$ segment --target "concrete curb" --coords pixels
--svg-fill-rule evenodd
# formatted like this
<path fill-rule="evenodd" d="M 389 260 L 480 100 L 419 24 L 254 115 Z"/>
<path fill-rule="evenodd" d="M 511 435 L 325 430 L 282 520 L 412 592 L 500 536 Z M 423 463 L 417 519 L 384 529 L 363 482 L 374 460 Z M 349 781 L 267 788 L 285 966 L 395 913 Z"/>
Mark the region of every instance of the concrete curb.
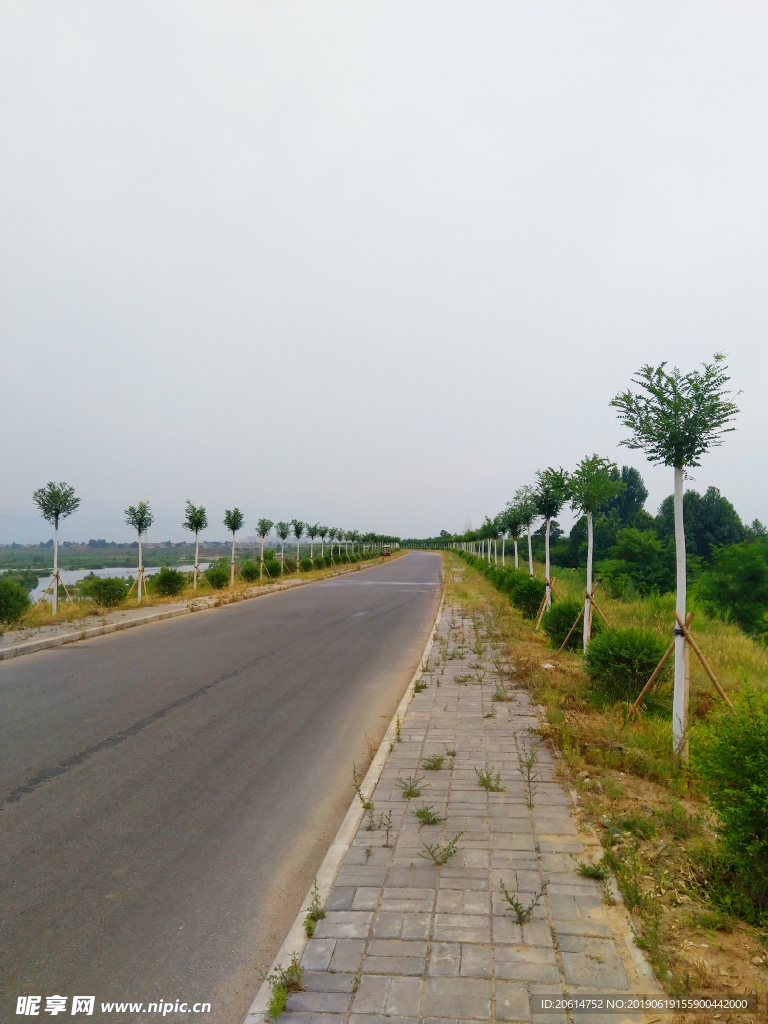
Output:
<path fill-rule="evenodd" d="M 368 569 L 384 563 L 378 561 L 368 565 L 357 565 L 310 580 L 294 579 L 283 584 L 259 586 L 232 596 L 213 596 L 194 599 L 184 607 L 158 611 L 142 616 L 86 628 L 16 644 L 0 649 L 0 661 L 58 647 L 67 644 L 195 612 L 236 603 L 254 598 L 282 592 L 298 587 L 326 581 L 339 576 Z"/>
<path fill-rule="evenodd" d="M 391 745 L 395 739 L 398 718 L 402 721 L 413 698 L 413 687 L 430 655 L 443 610 L 446 586 L 444 581 L 438 611 L 420 662 L 390 723 L 375 756 L 361 785 L 362 794 L 367 800 L 372 795 L 387 761 Z M 356 795 L 337 833 L 318 870 L 316 882 L 322 905 L 327 901 L 345 856 L 350 848 L 365 811 Z M 312 898 L 312 889 L 307 894 L 295 919 L 268 973 L 273 974 L 278 965 L 286 967 L 294 953 L 301 957 L 309 939 L 304 928 L 304 923 Z M 271 994 L 270 986 L 265 978 L 259 989 L 244 1020 L 244 1024 L 261 1024 L 268 1020 L 266 1012 Z"/>

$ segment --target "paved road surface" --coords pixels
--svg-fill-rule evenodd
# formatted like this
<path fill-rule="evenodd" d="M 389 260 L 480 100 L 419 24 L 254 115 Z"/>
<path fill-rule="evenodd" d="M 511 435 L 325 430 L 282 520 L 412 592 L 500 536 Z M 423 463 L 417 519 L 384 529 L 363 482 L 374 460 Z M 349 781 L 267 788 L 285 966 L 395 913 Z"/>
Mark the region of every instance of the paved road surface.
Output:
<path fill-rule="evenodd" d="M 164 1017 L 226 1024 L 241 1021 L 258 986 L 258 971 L 271 962 L 350 803 L 352 760 L 364 757 L 365 735 L 381 737 L 418 662 L 437 608 L 441 559 L 433 553 L 414 553 L 391 563 L 320 584 L 12 660 L 0 668 L 2 763 L 2 1021 L 15 1020 L 16 995 L 96 995 L 98 1021 L 100 1001 L 210 1000 L 213 1014 Z M 103 1020 L 151 1019 L 124 1014 Z"/>

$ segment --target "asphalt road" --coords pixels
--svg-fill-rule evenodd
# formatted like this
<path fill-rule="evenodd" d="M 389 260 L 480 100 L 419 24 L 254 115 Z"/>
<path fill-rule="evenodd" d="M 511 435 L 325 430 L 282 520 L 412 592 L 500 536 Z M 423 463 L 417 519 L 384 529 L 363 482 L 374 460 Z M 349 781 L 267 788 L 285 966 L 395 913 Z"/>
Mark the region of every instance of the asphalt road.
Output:
<path fill-rule="evenodd" d="M 95 1021 L 102 1001 L 210 1001 L 212 1014 L 167 1015 L 164 1019 L 240 1024 L 259 983 L 258 971 L 271 962 L 350 803 L 352 760 L 364 761 L 365 734 L 380 740 L 417 665 L 437 609 L 441 557 L 423 551 L 345 577 L 4 662 L 0 670 L 2 948 L 2 1021 L 15 1020 L 18 995 L 52 995 L 72 995 L 96 995 Z M 152 1020 L 127 1013 L 101 1020 Z"/>

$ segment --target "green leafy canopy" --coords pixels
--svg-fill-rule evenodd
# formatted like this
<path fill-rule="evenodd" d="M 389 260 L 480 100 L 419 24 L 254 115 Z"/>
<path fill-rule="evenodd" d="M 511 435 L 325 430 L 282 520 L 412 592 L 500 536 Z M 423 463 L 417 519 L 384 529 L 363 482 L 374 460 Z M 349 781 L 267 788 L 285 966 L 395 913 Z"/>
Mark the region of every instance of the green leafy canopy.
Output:
<path fill-rule="evenodd" d="M 126 523 L 134 528 L 140 536 L 148 531 L 154 520 L 149 503 L 145 501 L 141 501 L 135 506 L 129 506 L 125 511 Z"/>
<path fill-rule="evenodd" d="M 237 507 L 232 510 L 225 510 L 225 513 L 223 523 L 227 529 L 234 534 L 241 529 L 244 523 L 244 515 Z"/>
<path fill-rule="evenodd" d="M 43 518 L 57 528 L 60 519 L 65 518 L 73 513 L 79 507 L 80 499 L 75 494 L 73 487 L 64 482 L 57 484 L 51 481 L 43 487 L 33 491 L 33 500 L 38 507 Z"/>
<path fill-rule="evenodd" d="M 570 475 L 569 482 L 570 499 L 573 509 L 584 513 L 597 511 L 625 488 L 624 482 L 615 478 L 618 474 L 617 467 L 608 459 L 593 455 L 582 459 L 574 473 Z"/>
<path fill-rule="evenodd" d="M 715 353 L 713 363 L 702 363 L 703 370 L 683 375 L 676 367 L 667 373 L 665 361 L 657 368 L 645 364 L 632 381 L 644 390 L 640 393 L 625 392 L 616 396 L 610 404 L 618 409 L 620 419 L 633 432 L 633 436 L 620 442 L 627 448 L 645 450 L 649 462 L 678 467 L 698 467 L 700 456 L 710 448 L 722 444 L 722 435 L 736 428 L 726 426 L 739 410 L 726 396 L 732 393 L 723 388 L 730 378 L 725 374 L 724 354 Z"/>
<path fill-rule="evenodd" d="M 185 510 L 185 519 L 182 525 L 184 529 L 196 534 L 209 526 L 206 510 L 203 506 L 195 506 L 187 499 Z"/>

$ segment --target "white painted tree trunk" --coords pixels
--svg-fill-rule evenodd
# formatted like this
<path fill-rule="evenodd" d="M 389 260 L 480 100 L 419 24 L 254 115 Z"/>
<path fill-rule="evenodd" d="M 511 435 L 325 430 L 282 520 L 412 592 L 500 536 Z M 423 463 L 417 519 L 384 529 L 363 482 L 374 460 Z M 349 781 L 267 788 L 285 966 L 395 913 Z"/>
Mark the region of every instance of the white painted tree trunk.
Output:
<path fill-rule="evenodd" d="M 141 604 L 141 596 L 143 577 L 142 543 L 141 538 L 141 532 L 138 535 L 138 546 L 139 562 L 137 584 L 137 604 Z"/>
<path fill-rule="evenodd" d="M 310 536 L 310 559 L 313 560 L 313 548 L 314 538 Z"/>
<path fill-rule="evenodd" d="M 234 587 L 235 567 L 235 532 L 233 531 L 232 543 L 231 552 L 231 572 L 230 587 Z"/>
<path fill-rule="evenodd" d="M 532 578 L 534 574 L 533 566 L 532 549 L 531 524 L 529 524 L 527 529 L 528 551 L 529 570 L 529 574 Z"/>
<path fill-rule="evenodd" d="M 589 595 L 592 593 L 592 574 L 593 552 L 593 521 L 591 509 L 586 511 L 587 520 L 588 545 L 587 560 L 586 588 Z M 590 615 L 590 598 L 586 596 L 585 601 L 583 627 L 583 650 L 585 654 L 590 639 L 589 635 Z"/>
<path fill-rule="evenodd" d="M 265 537 L 263 536 L 261 540 L 261 546 L 260 569 L 260 580 L 263 579 L 264 555 L 264 551 Z"/>
<path fill-rule="evenodd" d="M 505 535 L 502 538 L 502 569 L 505 569 L 505 542 L 506 538 Z"/>
<path fill-rule="evenodd" d="M 52 613 L 56 616 L 58 608 L 58 589 L 59 585 L 58 564 L 58 521 L 55 522 L 54 551 L 54 574 L 53 583 L 52 606 Z"/>
<path fill-rule="evenodd" d="M 685 749 L 688 711 L 686 698 L 685 671 L 685 638 L 676 621 L 675 626 L 675 649 L 673 711 L 673 748 L 675 752 L 682 755 Z M 686 554 L 683 512 L 683 468 L 675 466 L 674 471 L 674 521 L 676 556 L 677 590 L 676 595 L 676 612 L 684 622 L 686 617 Z"/>
<path fill-rule="evenodd" d="M 519 567 L 518 552 L 518 537 L 513 538 L 514 546 L 514 563 L 515 571 L 517 571 Z"/>
<path fill-rule="evenodd" d="M 546 608 L 549 609 L 551 605 L 550 569 L 550 528 L 551 518 L 547 516 L 545 530 L 545 575 L 547 583 L 546 600 Z"/>
<path fill-rule="evenodd" d="M 195 531 L 195 561 L 193 579 L 193 591 L 196 591 L 197 587 L 198 570 L 199 560 L 199 536 L 198 531 Z"/>

